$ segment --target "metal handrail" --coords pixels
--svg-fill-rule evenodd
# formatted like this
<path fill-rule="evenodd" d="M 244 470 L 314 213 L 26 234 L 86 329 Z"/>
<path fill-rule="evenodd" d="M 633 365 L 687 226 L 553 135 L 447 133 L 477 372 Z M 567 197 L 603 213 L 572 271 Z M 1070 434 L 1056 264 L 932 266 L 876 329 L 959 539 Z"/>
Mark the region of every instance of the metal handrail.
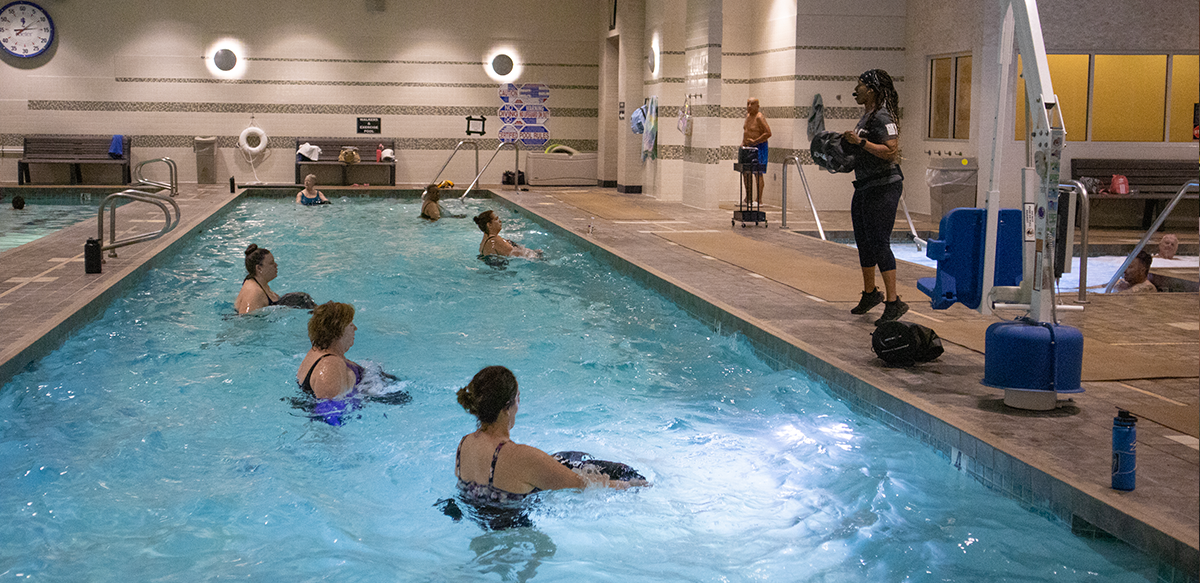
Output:
<path fill-rule="evenodd" d="M 1128 267 L 1131 262 L 1144 247 L 1150 239 L 1156 232 L 1181 199 L 1188 189 L 1194 187 L 1200 189 L 1200 181 L 1193 180 L 1185 183 L 1166 207 L 1123 263 L 1115 273 L 1105 287 L 1105 293 L 1111 293 L 1114 286 Z"/>
<path fill-rule="evenodd" d="M 447 160 L 439 170 L 435 177 L 426 184 L 437 184 L 438 179 L 452 160 L 459 150 L 465 144 L 469 144 L 475 148 L 475 164 L 476 174 L 479 175 L 479 146 L 477 142 L 473 140 L 460 140 L 450 155 Z M 423 191 L 422 198 L 426 195 L 426 191 Z"/>
<path fill-rule="evenodd" d="M 782 213 L 781 228 L 787 228 L 787 174 L 786 168 L 790 164 L 794 164 L 800 177 L 804 189 L 818 229 L 820 236 L 822 240 L 827 240 L 820 220 L 805 176 L 798 156 L 793 155 L 785 158 L 783 166 L 782 199 Z"/>
<path fill-rule="evenodd" d="M 172 198 L 178 195 L 178 172 L 176 163 L 172 159 L 165 157 L 141 161 L 135 168 L 134 173 L 136 179 L 135 186 L 150 186 L 166 190 L 170 190 Z M 142 176 L 142 168 L 146 165 L 155 162 L 162 162 L 167 164 L 169 168 L 170 183 L 165 183 L 147 179 Z"/>
<path fill-rule="evenodd" d="M 484 166 L 482 170 L 477 171 L 477 174 L 474 179 L 463 194 L 459 198 L 459 200 L 464 200 L 471 190 L 475 187 L 483 173 L 503 148 L 510 145 L 514 147 L 515 161 L 513 179 L 514 190 L 519 191 L 519 181 L 520 176 L 519 167 L 519 156 L 520 146 L 519 142 L 501 142 L 494 151 L 492 156 Z"/>
<path fill-rule="evenodd" d="M 1068 188 L 1079 193 L 1080 201 L 1080 279 L 1078 296 L 1075 302 L 1081 304 L 1090 303 L 1087 299 L 1087 262 L 1089 250 L 1088 237 L 1090 222 L 1090 198 L 1086 188 L 1080 181 L 1072 180 L 1059 184 L 1059 189 Z M 1073 249 L 1067 249 L 1066 253 L 1068 262 L 1073 253 Z M 1073 229 L 1073 224 L 1068 227 Z"/>
<path fill-rule="evenodd" d="M 925 240 L 919 237 L 906 205 L 903 195 L 900 198 L 900 203 L 906 218 L 910 231 L 910 232 L 917 247 L 918 251 L 922 251 L 927 244 Z"/>
<path fill-rule="evenodd" d="M 109 257 L 118 257 L 114 249 L 159 238 L 170 232 L 178 225 L 181 215 L 180 206 L 170 197 L 157 193 L 153 193 L 132 189 L 128 189 L 123 191 L 106 196 L 100 204 L 98 214 L 98 234 L 97 241 L 102 243 L 104 238 L 104 211 L 106 206 L 113 202 L 113 209 L 109 212 L 110 224 L 110 244 L 101 246 L 101 250 L 111 250 Z M 157 232 L 144 233 L 116 241 L 116 208 L 115 201 L 119 199 L 124 199 L 144 202 L 155 204 L 164 212 L 164 227 Z M 165 203 L 169 203 L 174 208 L 175 214 L 173 218 Z"/>

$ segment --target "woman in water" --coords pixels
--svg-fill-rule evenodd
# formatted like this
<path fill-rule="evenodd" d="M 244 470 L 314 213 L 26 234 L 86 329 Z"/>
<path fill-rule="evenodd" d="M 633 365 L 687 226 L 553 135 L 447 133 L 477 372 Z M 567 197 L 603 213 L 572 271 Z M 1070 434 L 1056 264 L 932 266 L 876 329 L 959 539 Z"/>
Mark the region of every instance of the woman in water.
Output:
<path fill-rule="evenodd" d="M 362 379 L 363 367 L 345 357 L 345 353 L 353 346 L 357 327 L 353 324 L 354 306 L 331 301 L 316 307 L 308 325 L 308 333 L 312 345 L 299 367 L 296 379 L 303 391 L 319 399 L 337 399 L 347 396 Z"/>
<path fill-rule="evenodd" d="M 314 174 L 308 174 L 304 180 L 304 189 L 297 194 L 295 203 L 307 206 L 330 204 L 330 202 L 323 193 L 315 189 L 316 177 Z"/>
<path fill-rule="evenodd" d="M 478 419 L 478 429 L 461 440 L 457 451 L 455 472 L 461 497 L 467 502 L 477 506 L 492 506 L 518 502 L 537 491 L 558 489 L 577 488 L 593 485 L 622 489 L 646 484 L 645 480 L 616 481 L 601 473 L 574 473 L 550 455 L 534 447 L 513 442 L 509 436 L 520 406 L 520 394 L 514 374 L 504 366 L 489 366 L 478 372 L 467 386 L 456 393 L 459 404 Z"/>
<path fill-rule="evenodd" d="M 240 291 L 235 301 L 235 308 L 238 314 L 245 314 L 267 306 L 276 305 L 281 297 L 270 289 L 269 282 L 277 277 L 277 265 L 275 259 L 269 250 L 259 247 L 255 244 L 251 244 L 245 251 L 245 265 L 247 273 Z"/>
<path fill-rule="evenodd" d="M 498 214 L 492 210 L 487 210 L 477 216 L 473 219 L 484 235 L 479 248 L 480 255 L 495 255 L 534 258 L 542 258 L 542 251 L 529 249 L 499 236 L 503 224 Z"/>
<path fill-rule="evenodd" d="M 440 189 L 438 185 L 432 184 L 428 184 L 422 204 L 421 211 L 419 218 L 435 221 L 441 219 L 441 209 L 439 205 L 440 195 Z"/>
<path fill-rule="evenodd" d="M 903 178 L 899 165 L 898 122 L 898 94 L 888 73 L 880 69 L 872 69 L 861 74 L 854 92 L 855 102 L 864 106 L 865 112 L 854 129 L 844 132 L 844 138 L 850 144 L 860 146 L 866 155 L 856 155 L 854 190 L 851 208 L 851 215 L 863 279 L 863 291 L 859 304 L 851 310 L 852 314 L 864 314 L 881 302 L 885 304 L 884 312 L 875 325 L 898 319 L 909 309 L 897 294 L 896 277 L 896 263 L 890 244 L 898 203 L 902 194 Z M 880 272 L 884 283 L 886 295 L 878 290 L 875 281 L 876 266 Z"/>

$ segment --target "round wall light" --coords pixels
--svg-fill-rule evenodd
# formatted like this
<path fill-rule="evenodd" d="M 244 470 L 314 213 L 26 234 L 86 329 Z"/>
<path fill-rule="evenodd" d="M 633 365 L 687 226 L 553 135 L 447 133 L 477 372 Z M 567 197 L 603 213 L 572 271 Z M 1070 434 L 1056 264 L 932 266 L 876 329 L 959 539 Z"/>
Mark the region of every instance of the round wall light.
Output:
<path fill-rule="evenodd" d="M 236 66 L 237 62 L 237 55 L 231 50 L 227 48 L 218 50 L 214 55 L 213 60 L 215 65 L 219 70 L 228 72 Z"/>
<path fill-rule="evenodd" d="M 483 63 L 486 74 L 495 81 L 502 83 L 508 83 L 515 82 L 520 76 L 522 72 L 519 55 L 510 47 L 496 47 L 488 54 Z"/>

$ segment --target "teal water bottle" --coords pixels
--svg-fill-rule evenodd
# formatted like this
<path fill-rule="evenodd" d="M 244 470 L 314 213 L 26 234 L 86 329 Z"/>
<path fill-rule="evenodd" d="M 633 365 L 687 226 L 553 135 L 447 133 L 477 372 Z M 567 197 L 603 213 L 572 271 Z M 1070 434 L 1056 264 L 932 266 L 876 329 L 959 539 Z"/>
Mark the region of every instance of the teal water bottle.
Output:
<path fill-rule="evenodd" d="M 1136 424 L 1137 418 L 1125 410 L 1119 410 L 1118 416 L 1114 418 L 1114 423 L 1112 431 L 1112 489 L 1131 491 L 1135 489 L 1136 475 Z"/>

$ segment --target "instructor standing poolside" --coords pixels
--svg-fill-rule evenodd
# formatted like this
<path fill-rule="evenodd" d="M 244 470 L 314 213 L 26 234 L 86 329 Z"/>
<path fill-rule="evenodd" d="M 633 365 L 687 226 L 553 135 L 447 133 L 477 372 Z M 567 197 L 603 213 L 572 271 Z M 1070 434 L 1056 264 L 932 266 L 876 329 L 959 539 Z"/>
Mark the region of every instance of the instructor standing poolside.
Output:
<path fill-rule="evenodd" d="M 855 187 L 851 207 L 852 222 L 862 270 L 863 290 L 859 304 L 851 310 L 851 314 L 864 314 L 881 302 L 885 303 L 884 313 L 875 323 L 899 319 L 909 308 L 897 295 L 896 276 L 896 262 L 890 247 L 890 240 L 903 187 L 903 176 L 899 167 L 898 120 L 898 96 L 891 78 L 883 69 L 872 69 L 861 74 L 853 95 L 857 103 L 864 106 L 865 112 L 854 129 L 844 132 L 844 138 L 850 144 L 860 146 L 864 152 L 855 158 Z M 875 285 L 875 267 L 880 271 L 884 283 L 886 296 Z"/>
<path fill-rule="evenodd" d="M 751 204 L 752 200 L 751 178 L 752 174 L 756 177 L 757 187 L 757 203 L 761 206 L 765 180 L 764 175 L 768 157 L 768 140 L 772 134 L 771 130 L 765 118 L 759 110 L 759 102 L 758 98 L 750 97 L 747 102 L 747 115 L 745 120 L 742 147 L 756 147 L 758 151 L 758 161 L 763 171 L 755 172 L 744 172 L 743 177 L 746 193 L 746 205 Z"/>

